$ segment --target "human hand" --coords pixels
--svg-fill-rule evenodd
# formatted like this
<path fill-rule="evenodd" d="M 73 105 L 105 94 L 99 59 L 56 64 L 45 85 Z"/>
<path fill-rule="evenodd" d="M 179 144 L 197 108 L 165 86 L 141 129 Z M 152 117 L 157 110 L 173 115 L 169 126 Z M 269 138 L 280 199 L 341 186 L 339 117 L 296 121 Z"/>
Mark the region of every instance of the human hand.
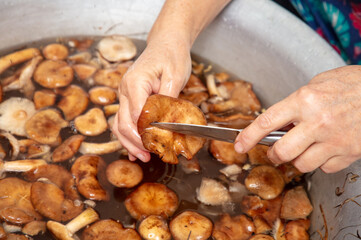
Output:
<path fill-rule="evenodd" d="M 116 116 L 112 130 L 119 140 L 122 145 L 128 150 L 129 159 L 134 160 L 137 158 L 144 162 L 150 161 L 150 154 L 144 147 L 140 136 L 137 130 L 137 121 L 144 105 L 147 99 L 151 94 L 156 93 L 178 98 L 179 93 L 185 85 L 189 77 L 191 70 L 190 44 L 185 41 L 183 42 L 178 39 L 164 36 L 162 39 L 154 40 L 149 42 L 145 50 L 128 70 L 121 82 L 119 88 L 119 99 L 120 105 L 119 110 Z"/>
<path fill-rule="evenodd" d="M 276 130 L 293 123 L 295 126 L 269 149 L 268 156 L 273 163 L 278 164 L 292 161 L 295 167 L 302 172 L 310 172 L 319 167 L 326 173 L 336 172 L 345 168 L 355 161 L 361 158 L 361 66 L 346 66 L 322 73 L 313 78 L 308 85 L 301 88 L 285 99 L 272 106 L 237 136 L 235 148 L 237 152 L 247 152 L 260 140 L 272 131 Z"/>

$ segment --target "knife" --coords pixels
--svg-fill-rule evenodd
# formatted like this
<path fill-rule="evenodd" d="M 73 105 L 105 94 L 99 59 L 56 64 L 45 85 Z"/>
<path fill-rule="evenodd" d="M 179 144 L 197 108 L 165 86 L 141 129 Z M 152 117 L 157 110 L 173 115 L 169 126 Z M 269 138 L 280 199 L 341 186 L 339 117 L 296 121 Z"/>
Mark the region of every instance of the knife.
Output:
<path fill-rule="evenodd" d="M 179 133 L 205 138 L 234 143 L 237 136 L 243 129 L 236 129 L 213 126 L 201 125 L 178 123 L 154 122 L 152 122 L 151 125 L 157 127 Z M 271 146 L 285 134 L 288 132 L 282 131 L 274 131 L 262 139 L 259 143 L 264 145 Z"/>

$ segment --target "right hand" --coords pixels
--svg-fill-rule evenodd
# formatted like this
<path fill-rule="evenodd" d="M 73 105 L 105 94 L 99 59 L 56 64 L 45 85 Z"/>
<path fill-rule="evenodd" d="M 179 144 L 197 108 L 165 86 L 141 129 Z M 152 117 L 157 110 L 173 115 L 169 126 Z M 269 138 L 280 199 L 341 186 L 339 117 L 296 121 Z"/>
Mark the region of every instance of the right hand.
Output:
<path fill-rule="evenodd" d="M 185 41 L 183 42 L 176 38 L 164 36 L 160 39 L 149 42 L 145 50 L 128 70 L 121 81 L 119 88 L 119 101 L 120 105 L 118 113 L 116 115 L 112 131 L 117 137 L 124 148 L 128 150 L 129 159 L 133 161 L 137 158 L 144 162 L 150 161 L 150 154 L 144 147 L 140 136 L 137 130 L 137 122 L 143 107 L 148 97 L 152 94 L 161 94 L 173 97 L 177 97 L 187 82 L 191 71 L 190 44 Z"/>

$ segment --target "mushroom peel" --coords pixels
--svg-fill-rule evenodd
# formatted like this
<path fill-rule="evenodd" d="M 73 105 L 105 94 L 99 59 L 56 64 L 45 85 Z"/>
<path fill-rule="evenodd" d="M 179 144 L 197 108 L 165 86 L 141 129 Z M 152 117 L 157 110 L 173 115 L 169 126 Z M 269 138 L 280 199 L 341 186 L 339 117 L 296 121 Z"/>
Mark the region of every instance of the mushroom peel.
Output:
<path fill-rule="evenodd" d="M 173 164 L 178 164 L 178 155 L 182 155 L 188 159 L 191 159 L 203 146 L 206 140 L 201 138 L 177 133 L 151 126 L 151 122 L 173 122 L 193 124 L 206 125 L 206 120 L 201 110 L 190 102 L 158 94 L 149 96 L 141 112 L 137 125 L 144 147 L 151 152 L 158 154 L 162 159 L 162 161 Z"/>
<path fill-rule="evenodd" d="M 74 240 L 73 235 L 82 228 L 93 222 L 97 221 L 99 218 L 99 216 L 95 210 L 91 208 L 88 208 L 85 210 L 80 214 L 68 223 L 65 225 L 62 224 L 54 221 L 48 221 L 47 224 L 47 228 L 54 234 L 57 239 L 62 240 Z"/>
<path fill-rule="evenodd" d="M 0 129 L 7 131 L 16 135 L 22 136 L 26 136 L 25 123 L 36 113 L 35 107 L 33 102 L 25 98 L 13 97 L 8 99 L 0 104 Z"/>
<path fill-rule="evenodd" d="M 73 77 L 73 69 L 64 61 L 59 60 L 55 61 L 51 60 L 46 60 L 39 64 L 34 73 L 34 79 L 37 83 L 46 88 L 55 88 L 64 87 L 68 85 L 72 82 L 74 75 Z"/>
<path fill-rule="evenodd" d="M 99 135 L 107 130 L 108 127 L 106 119 L 102 110 L 98 108 L 92 108 L 87 112 L 83 115 L 76 117 L 74 121 L 75 127 L 78 131 L 84 135 L 89 136 L 95 136 Z"/>
<path fill-rule="evenodd" d="M 59 92 L 62 97 L 58 104 L 57 105 L 63 112 L 65 116 L 66 120 L 70 121 L 71 120 L 83 113 L 87 108 L 89 102 L 88 95 L 82 88 L 76 85 L 71 85 L 64 90 L 59 91 Z"/>
<path fill-rule="evenodd" d="M 130 38 L 123 36 L 118 35 L 114 35 L 112 36 L 106 37 L 101 40 L 98 44 L 98 49 L 101 55 L 107 60 L 111 62 L 117 62 L 124 61 L 132 59 L 136 55 L 137 51 L 136 47 Z"/>
<path fill-rule="evenodd" d="M 38 56 L 40 55 L 40 51 L 38 49 L 34 48 L 26 48 L 28 49 L 21 50 L 7 55 L 0 58 L 0 74 L 10 67 L 26 61 L 32 59 L 33 57 Z"/>

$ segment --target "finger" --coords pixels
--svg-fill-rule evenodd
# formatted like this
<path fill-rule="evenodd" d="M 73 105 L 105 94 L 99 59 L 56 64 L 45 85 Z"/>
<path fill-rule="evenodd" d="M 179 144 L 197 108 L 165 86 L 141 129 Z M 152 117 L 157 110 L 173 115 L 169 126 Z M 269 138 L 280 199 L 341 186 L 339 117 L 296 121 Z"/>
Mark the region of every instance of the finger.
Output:
<path fill-rule="evenodd" d="M 292 96 L 290 96 L 269 108 L 268 110 L 257 117 L 254 122 L 247 127 L 237 136 L 235 148 L 237 152 L 244 153 L 248 151 L 253 147 L 263 138 L 268 134 L 273 131 L 281 128 L 297 120 L 298 114 L 298 110 L 299 106 Z"/>
<path fill-rule="evenodd" d="M 304 123 L 300 123 L 295 127 L 293 128 L 272 146 L 268 151 L 268 156 L 271 161 L 276 164 L 280 164 L 291 161 L 296 158 L 300 155 L 316 141 L 313 136 L 314 130 Z"/>
<path fill-rule="evenodd" d="M 131 154 L 129 153 L 128 152 L 128 157 L 130 161 L 135 161 L 137 158 Z"/>
<path fill-rule="evenodd" d="M 334 173 L 346 168 L 355 160 L 348 158 L 343 157 L 345 156 L 335 156 L 331 158 L 319 168 L 324 172 L 327 173 Z"/>
<path fill-rule="evenodd" d="M 293 161 L 293 165 L 300 171 L 304 173 L 313 171 L 322 165 L 335 155 L 334 154 L 332 150 L 334 148 L 329 145 L 325 143 L 316 143 L 312 145 L 308 148 L 308 149 Z"/>
<path fill-rule="evenodd" d="M 188 74 L 182 74 L 184 75 L 178 74 L 170 74 L 169 71 L 164 71 L 164 73 L 162 74 L 159 91 L 158 93 L 164 95 L 173 97 L 177 97 L 184 86 L 182 86 L 186 83 L 187 75 Z"/>

